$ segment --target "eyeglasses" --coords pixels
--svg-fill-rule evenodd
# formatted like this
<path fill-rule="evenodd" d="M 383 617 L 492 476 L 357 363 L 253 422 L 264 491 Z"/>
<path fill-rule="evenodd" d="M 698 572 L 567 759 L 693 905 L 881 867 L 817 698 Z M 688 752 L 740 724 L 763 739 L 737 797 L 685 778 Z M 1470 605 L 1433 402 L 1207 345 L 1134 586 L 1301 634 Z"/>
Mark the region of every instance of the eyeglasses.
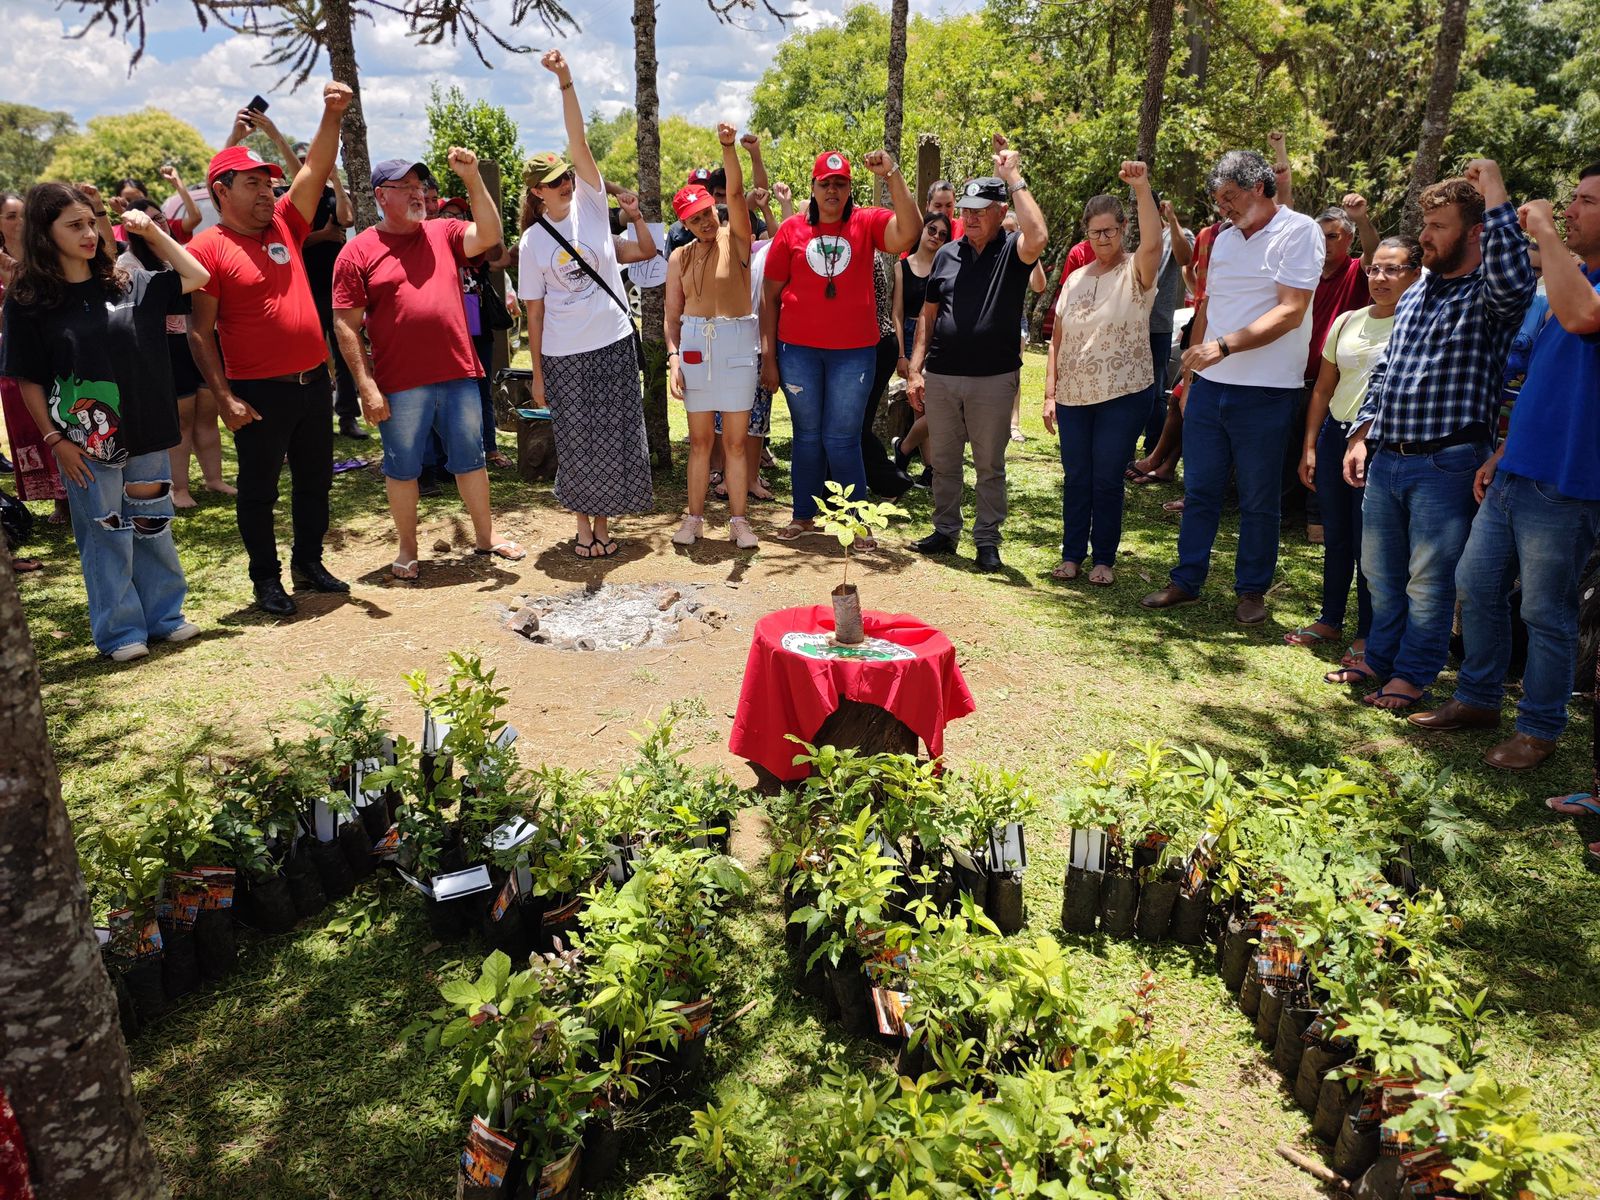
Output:
<path fill-rule="evenodd" d="M 1398 278 L 1412 272 L 1416 269 L 1408 265 L 1400 266 L 1373 264 L 1367 268 L 1366 273 L 1369 277 Z"/>
<path fill-rule="evenodd" d="M 425 194 L 426 190 L 425 185 L 419 184 L 414 185 L 394 184 L 379 184 L 379 190 L 386 190 L 403 193 L 419 195 Z"/>
<path fill-rule="evenodd" d="M 1112 229 L 1087 230 L 1086 235 L 1088 239 L 1103 241 L 1108 241 L 1120 236 L 1123 231 L 1119 228 L 1110 228 Z"/>

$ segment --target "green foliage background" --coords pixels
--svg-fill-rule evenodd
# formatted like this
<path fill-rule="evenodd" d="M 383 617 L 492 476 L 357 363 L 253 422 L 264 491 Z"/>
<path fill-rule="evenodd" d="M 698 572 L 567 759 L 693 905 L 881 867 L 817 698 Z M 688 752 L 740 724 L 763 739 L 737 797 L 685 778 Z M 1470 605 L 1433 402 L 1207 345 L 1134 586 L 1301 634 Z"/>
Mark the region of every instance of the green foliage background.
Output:
<path fill-rule="evenodd" d="M 0 101 L 0 190 L 20 192 L 37 180 L 52 157 L 59 141 L 73 131 L 75 124 L 69 113 L 44 110 L 31 105 Z"/>
<path fill-rule="evenodd" d="M 154 199 L 164 199 L 172 190 L 157 174 L 161 164 L 173 162 L 185 183 L 204 180 L 206 168 L 214 151 L 193 126 L 161 110 L 148 108 L 131 113 L 90 118 L 85 131 L 62 138 L 40 178 L 92 182 L 105 192 L 120 178 L 131 176 L 143 180 Z"/>
<path fill-rule="evenodd" d="M 502 175 L 501 214 L 507 240 L 515 241 L 520 207 L 523 155 L 518 127 L 502 107 L 480 99 L 473 102 L 458 85 L 442 89 L 435 83 L 431 87 L 427 110 L 431 142 L 423 159 L 439 182 L 443 196 L 466 196 L 465 184 L 447 167 L 448 153 L 453 145 L 474 151 L 481 159 L 498 163 Z"/>

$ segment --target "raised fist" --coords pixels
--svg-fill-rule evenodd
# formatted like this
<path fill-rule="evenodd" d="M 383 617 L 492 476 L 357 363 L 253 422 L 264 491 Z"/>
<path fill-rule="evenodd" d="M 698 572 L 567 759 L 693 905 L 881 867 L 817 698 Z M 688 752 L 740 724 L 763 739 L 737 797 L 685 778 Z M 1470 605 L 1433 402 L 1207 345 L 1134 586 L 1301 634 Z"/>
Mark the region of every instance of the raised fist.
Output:
<path fill-rule="evenodd" d="M 1128 160 L 1121 163 L 1118 176 L 1121 181 L 1131 186 L 1148 185 L 1149 181 L 1148 168 L 1142 161 Z"/>
<path fill-rule="evenodd" d="M 325 84 L 323 90 L 323 100 L 325 111 L 342 114 L 349 108 L 354 98 L 353 90 L 346 83 L 334 80 Z"/>
<path fill-rule="evenodd" d="M 1167 222 L 1172 222 L 1175 218 L 1175 210 L 1170 200 L 1163 199 L 1159 205 L 1159 212 L 1162 219 Z"/>
<path fill-rule="evenodd" d="M 752 155 L 758 152 L 760 145 L 760 139 L 758 135 L 754 133 L 746 133 L 739 138 L 739 143 L 746 152 Z"/>
<path fill-rule="evenodd" d="M 559 77 L 563 82 L 570 78 L 570 69 L 563 55 L 559 49 L 549 49 L 541 58 L 541 65 Z"/>
<path fill-rule="evenodd" d="M 768 189 L 754 186 L 747 194 L 747 202 L 756 207 L 762 207 L 767 203 L 771 195 Z"/>
<path fill-rule="evenodd" d="M 479 171 L 479 160 L 475 152 L 461 147 L 451 147 L 447 156 L 447 166 L 464 180 L 477 176 Z"/>
<path fill-rule="evenodd" d="M 127 209 L 127 202 L 119 195 L 114 195 L 109 198 L 108 205 L 111 211 L 119 216 L 124 214 Z"/>
<path fill-rule="evenodd" d="M 142 210 L 128 210 L 121 215 L 120 224 L 124 230 L 141 238 L 148 238 L 155 227 L 154 223 L 146 212 Z"/>
<path fill-rule="evenodd" d="M 786 182 L 778 181 L 773 183 L 771 191 L 773 197 L 782 203 L 791 203 L 793 198 L 792 190 Z"/>
<path fill-rule="evenodd" d="M 885 177 L 895 169 L 894 159 L 884 150 L 878 149 L 869 152 L 863 157 L 862 161 L 871 174 L 880 177 Z"/>
<path fill-rule="evenodd" d="M 1482 194 L 1488 184 L 1500 182 L 1501 174 L 1499 166 L 1494 160 L 1485 158 L 1475 158 L 1468 163 L 1463 173 L 1465 179 Z"/>
<path fill-rule="evenodd" d="M 1535 237 L 1542 233 L 1556 233 L 1555 217 L 1552 204 L 1548 200 L 1536 199 L 1527 202 L 1519 208 L 1517 214 L 1519 223 L 1524 230 Z"/>
<path fill-rule="evenodd" d="M 1358 193 L 1352 192 L 1344 195 L 1341 201 L 1341 206 L 1352 219 L 1358 221 L 1368 214 L 1368 201 Z"/>
<path fill-rule="evenodd" d="M 165 164 L 158 169 L 158 176 L 176 189 L 181 187 L 181 182 L 179 174 L 174 164 Z"/>
<path fill-rule="evenodd" d="M 616 197 L 620 210 L 630 223 L 640 218 L 639 197 L 631 191 L 618 192 Z"/>
<path fill-rule="evenodd" d="M 1267 135 L 1267 142 L 1275 151 L 1279 151 L 1285 148 L 1286 136 L 1283 130 L 1272 130 Z"/>
<path fill-rule="evenodd" d="M 719 122 L 716 128 L 719 143 L 725 147 L 730 147 L 736 143 L 737 132 L 734 126 L 725 122 Z"/>

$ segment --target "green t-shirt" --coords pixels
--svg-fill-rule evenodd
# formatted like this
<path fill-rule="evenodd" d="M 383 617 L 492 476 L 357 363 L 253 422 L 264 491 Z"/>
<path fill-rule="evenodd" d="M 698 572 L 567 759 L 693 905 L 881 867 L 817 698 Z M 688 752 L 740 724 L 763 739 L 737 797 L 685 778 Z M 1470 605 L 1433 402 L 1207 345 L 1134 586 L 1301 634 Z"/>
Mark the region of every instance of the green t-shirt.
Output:
<path fill-rule="evenodd" d="M 1333 321 L 1325 338 L 1322 354 L 1323 359 L 1336 365 L 1339 373 L 1338 381 L 1330 399 L 1329 414 L 1336 422 L 1347 423 L 1353 421 L 1363 403 L 1371 371 L 1385 349 L 1394 326 L 1394 317 L 1376 318 L 1371 316 L 1371 307 L 1342 313 Z"/>

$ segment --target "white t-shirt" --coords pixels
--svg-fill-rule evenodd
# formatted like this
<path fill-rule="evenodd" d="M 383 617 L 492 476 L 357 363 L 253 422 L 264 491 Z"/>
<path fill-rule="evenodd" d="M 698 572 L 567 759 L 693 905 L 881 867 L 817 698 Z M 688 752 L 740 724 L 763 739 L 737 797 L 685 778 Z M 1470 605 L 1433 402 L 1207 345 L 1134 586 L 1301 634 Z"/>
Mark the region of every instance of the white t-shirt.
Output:
<path fill-rule="evenodd" d="M 1309 216 L 1281 206 L 1269 222 L 1248 238 L 1233 225 L 1219 233 L 1212 248 L 1207 278 L 1206 339 L 1211 340 L 1248 326 L 1278 304 L 1277 288 L 1280 284 L 1314 293 L 1326 254 L 1326 240 L 1319 225 Z M 1200 372 L 1204 378 L 1219 383 L 1278 388 L 1302 387 L 1311 334 L 1312 311 L 1309 299 L 1300 325 L 1265 346 L 1236 352 Z"/>
<path fill-rule="evenodd" d="M 583 353 L 607 347 L 630 335 L 632 323 L 622 310 L 539 224 L 524 230 L 519 246 L 518 299 L 545 301 L 541 346 L 543 354 L 557 356 Z M 614 248 L 605 193 L 576 176 L 572 206 L 565 220 L 546 218 L 608 284 L 617 297 L 626 298 Z"/>
<path fill-rule="evenodd" d="M 772 243 L 771 237 L 752 242 L 750 269 L 752 312 L 759 316 L 765 259 Z"/>

